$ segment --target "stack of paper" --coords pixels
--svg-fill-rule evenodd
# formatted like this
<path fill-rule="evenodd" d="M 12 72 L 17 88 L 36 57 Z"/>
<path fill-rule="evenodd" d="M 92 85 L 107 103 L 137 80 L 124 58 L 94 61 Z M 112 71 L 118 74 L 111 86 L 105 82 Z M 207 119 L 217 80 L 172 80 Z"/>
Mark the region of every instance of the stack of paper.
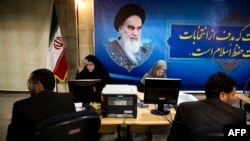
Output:
<path fill-rule="evenodd" d="M 179 105 L 181 103 L 191 101 L 198 101 L 198 99 L 194 96 L 190 94 L 186 94 L 181 91 L 180 90 L 178 99 L 177 104 Z"/>

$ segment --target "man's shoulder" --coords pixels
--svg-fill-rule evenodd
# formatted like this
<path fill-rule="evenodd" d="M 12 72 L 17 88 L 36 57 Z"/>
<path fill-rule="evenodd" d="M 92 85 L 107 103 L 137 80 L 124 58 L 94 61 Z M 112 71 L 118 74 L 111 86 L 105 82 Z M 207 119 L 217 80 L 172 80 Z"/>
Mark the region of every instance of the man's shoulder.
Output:
<path fill-rule="evenodd" d="M 68 92 L 65 92 L 61 93 L 56 93 L 55 95 L 60 98 L 65 99 L 71 100 L 72 97 L 73 99 L 73 94 Z"/>
<path fill-rule="evenodd" d="M 184 102 L 179 104 L 178 107 L 180 110 L 188 111 L 196 109 L 194 110 L 200 110 L 205 108 L 206 110 L 207 108 L 207 107 L 202 100 L 197 100 L 199 101 L 192 101 Z"/>
<path fill-rule="evenodd" d="M 109 43 L 114 47 L 121 47 L 117 40 L 114 40 Z"/>
<path fill-rule="evenodd" d="M 38 101 L 42 101 L 48 99 L 53 99 L 53 97 L 57 99 L 62 99 L 69 100 L 69 101 L 73 99 L 73 94 L 65 92 L 66 93 L 59 93 L 51 91 L 46 91 L 48 90 L 41 92 L 37 95 L 32 97 L 30 97 L 23 99 L 20 100 L 15 102 L 14 104 L 17 105 L 22 105 L 32 103 Z"/>
<path fill-rule="evenodd" d="M 200 100 L 196 101 L 189 101 L 180 103 L 179 106 L 184 106 L 182 107 L 186 106 L 184 107 L 189 106 L 194 106 L 201 105 L 204 103 Z"/>
<path fill-rule="evenodd" d="M 109 47 L 108 50 L 109 51 L 113 52 L 114 54 L 114 52 L 118 53 L 123 56 L 125 56 L 125 52 L 123 50 L 121 46 L 117 40 L 115 40 L 111 42 Z"/>
<path fill-rule="evenodd" d="M 107 46 L 107 50 L 121 50 L 122 48 L 118 41 L 116 40 L 112 40 L 114 41 L 109 42 Z"/>
<path fill-rule="evenodd" d="M 72 93 L 68 92 L 57 92 L 49 90 L 45 90 L 41 92 L 37 95 L 42 96 L 51 96 L 64 97 L 68 97 L 72 96 Z"/>
<path fill-rule="evenodd" d="M 14 101 L 14 106 L 24 105 L 24 104 L 32 102 L 31 101 L 31 97 L 27 97 L 27 98 L 22 99 L 15 102 Z"/>
<path fill-rule="evenodd" d="M 122 61 L 127 62 L 129 61 L 130 63 L 128 56 L 126 54 L 120 45 L 117 40 L 115 40 L 111 42 L 110 43 L 106 48 L 109 55 L 117 61 L 118 60 Z"/>

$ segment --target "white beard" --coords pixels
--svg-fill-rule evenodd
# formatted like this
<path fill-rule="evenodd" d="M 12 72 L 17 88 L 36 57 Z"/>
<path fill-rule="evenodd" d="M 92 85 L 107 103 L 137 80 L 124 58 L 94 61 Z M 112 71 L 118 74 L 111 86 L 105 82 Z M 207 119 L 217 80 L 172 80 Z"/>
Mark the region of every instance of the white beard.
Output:
<path fill-rule="evenodd" d="M 133 41 L 133 42 L 128 38 L 124 35 L 123 34 L 121 38 L 123 39 L 124 43 L 124 48 L 129 52 L 132 54 L 134 54 L 138 53 L 138 52 L 140 48 L 140 39 L 139 37 L 137 41 Z"/>

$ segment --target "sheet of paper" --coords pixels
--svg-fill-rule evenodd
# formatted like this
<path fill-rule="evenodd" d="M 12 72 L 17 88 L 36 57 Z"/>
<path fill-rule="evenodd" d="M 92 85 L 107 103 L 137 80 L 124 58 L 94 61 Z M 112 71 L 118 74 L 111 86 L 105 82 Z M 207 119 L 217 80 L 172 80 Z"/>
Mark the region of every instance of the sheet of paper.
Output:
<path fill-rule="evenodd" d="M 180 90 L 178 99 L 177 103 L 179 106 L 180 103 L 192 101 L 198 101 L 198 99 L 196 97 L 191 94 L 186 94 L 181 91 Z"/>
<path fill-rule="evenodd" d="M 137 88 L 135 85 L 117 84 L 107 84 L 103 89 L 102 93 L 105 94 L 136 94 L 138 93 Z"/>

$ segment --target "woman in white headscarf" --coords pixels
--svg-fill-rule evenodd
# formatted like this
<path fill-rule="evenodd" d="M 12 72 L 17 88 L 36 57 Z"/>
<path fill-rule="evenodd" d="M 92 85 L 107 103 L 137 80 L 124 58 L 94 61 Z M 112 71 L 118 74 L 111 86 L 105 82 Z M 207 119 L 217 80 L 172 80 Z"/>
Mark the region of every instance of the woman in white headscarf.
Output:
<path fill-rule="evenodd" d="M 162 60 L 158 60 L 153 66 L 147 73 L 145 73 L 138 86 L 138 91 L 143 92 L 144 92 L 145 80 L 145 78 L 164 78 L 168 77 L 166 75 L 167 66 L 166 61 Z"/>

